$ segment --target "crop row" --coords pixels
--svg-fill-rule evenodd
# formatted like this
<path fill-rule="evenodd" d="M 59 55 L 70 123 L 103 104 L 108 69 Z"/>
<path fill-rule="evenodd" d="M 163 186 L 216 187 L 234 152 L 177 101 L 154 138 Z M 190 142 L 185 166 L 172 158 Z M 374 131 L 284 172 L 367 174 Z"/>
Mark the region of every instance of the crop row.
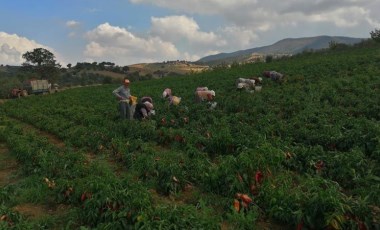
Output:
<path fill-rule="evenodd" d="M 226 213 L 218 215 L 219 220 L 209 220 L 216 226 L 220 219 L 227 219 L 234 224 L 239 223 L 244 229 L 255 221 L 268 218 L 290 225 L 304 225 L 310 228 L 335 227 L 345 228 L 359 225 L 374 226 L 372 206 L 380 206 L 379 166 L 380 146 L 379 104 L 380 98 L 379 58 L 376 49 L 352 49 L 332 53 L 310 54 L 267 64 L 246 65 L 229 69 L 221 69 L 193 76 L 182 77 L 132 83 L 132 94 L 139 97 L 146 95 L 153 97 L 157 115 L 150 120 L 141 122 L 118 120 L 116 108 L 117 104 L 111 93 L 116 86 L 112 85 L 70 90 L 49 96 L 27 98 L 3 104 L 5 114 L 23 121 L 54 134 L 71 146 L 119 160 L 125 166 L 125 170 L 147 186 L 166 196 L 180 194 L 192 187 L 204 194 L 209 194 L 219 199 L 207 199 L 205 211 L 212 207 L 217 207 Z M 262 92 L 253 94 L 235 91 L 234 84 L 236 78 L 258 75 L 265 69 L 280 70 L 288 75 L 286 83 L 278 84 L 265 79 Z M 205 104 L 193 104 L 193 90 L 198 86 L 206 86 L 215 90 L 218 107 L 214 110 L 208 110 Z M 172 88 L 175 95 L 183 97 L 179 107 L 170 106 L 159 97 L 166 86 Z M 187 204 L 199 216 L 200 197 Z M 247 205 L 240 198 L 239 194 L 248 194 L 254 200 Z M 246 211 L 236 212 L 231 206 L 236 200 Z M 169 220 L 169 215 L 159 220 Z"/>

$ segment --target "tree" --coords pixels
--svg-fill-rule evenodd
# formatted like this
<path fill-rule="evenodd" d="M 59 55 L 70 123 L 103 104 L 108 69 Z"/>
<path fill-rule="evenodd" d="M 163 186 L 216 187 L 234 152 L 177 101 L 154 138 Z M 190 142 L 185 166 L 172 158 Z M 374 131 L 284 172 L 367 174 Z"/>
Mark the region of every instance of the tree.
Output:
<path fill-rule="evenodd" d="M 375 29 L 375 30 L 370 32 L 371 37 L 374 41 L 379 42 L 380 42 L 380 31 L 379 29 Z"/>
<path fill-rule="evenodd" d="M 41 66 L 45 65 L 45 66 L 49 65 L 50 66 L 54 66 L 58 65 L 56 62 L 54 55 L 54 54 L 47 50 L 43 48 L 37 48 L 30 52 L 29 51 L 22 55 L 23 58 L 27 60 L 25 61 L 28 62 L 34 65 L 37 64 L 37 66 Z"/>
<path fill-rule="evenodd" d="M 337 48 L 338 46 L 338 42 L 337 42 L 333 40 L 332 39 L 329 43 L 329 49 L 333 50 Z"/>
<path fill-rule="evenodd" d="M 29 71 L 40 74 L 40 78 L 49 79 L 53 81 L 58 77 L 59 72 L 60 64 L 56 63 L 55 57 L 53 53 L 52 54 L 49 50 L 42 48 L 37 48 L 33 50 L 34 51 L 24 53 L 22 56 L 27 61 L 22 65 Z"/>
<path fill-rule="evenodd" d="M 272 62 L 273 58 L 273 56 L 271 55 L 267 55 L 265 58 L 265 62 L 268 63 Z"/>
<path fill-rule="evenodd" d="M 123 66 L 122 69 L 124 72 L 124 73 L 128 72 L 130 68 L 127 66 Z"/>

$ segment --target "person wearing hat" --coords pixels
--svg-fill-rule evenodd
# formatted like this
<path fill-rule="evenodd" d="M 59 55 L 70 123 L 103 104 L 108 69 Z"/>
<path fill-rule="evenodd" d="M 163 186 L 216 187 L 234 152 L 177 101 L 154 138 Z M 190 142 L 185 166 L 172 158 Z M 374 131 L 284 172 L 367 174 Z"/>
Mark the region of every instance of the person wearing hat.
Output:
<path fill-rule="evenodd" d="M 269 78 L 273 81 L 280 82 L 284 80 L 285 76 L 284 74 L 274 71 L 264 71 L 263 74 L 263 76 Z"/>
<path fill-rule="evenodd" d="M 214 100 L 215 95 L 215 91 L 211 90 L 196 90 L 195 93 L 195 101 L 198 102 L 198 103 L 206 100 L 209 101 L 209 102 Z"/>
<path fill-rule="evenodd" d="M 141 102 L 137 104 L 135 110 L 133 118 L 139 120 L 143 120 L 149 118 L 149 116 L 154 115 L 154 107 L 152 103 L 148 101 L 144 101 L 146 102 Z"/>
<path fill-rule="evenodd" d="M 170 88 L 166 88 L 163 92 L 162 94 L 162 98 L 167 99 L 165 98 L 170 98 L 172 95 L 172 90 Z"/>
<path fill-rule="evenodd" d="M 142 103 L 143 103 L 147 101 L 153 104 L 153 99 L 151 97 L 147 96 L 143 96 L 140 101 Z"/>
<path fill-rule="evenodd" d="M 250 79 L 255 81 L 255 85 L 261 86 L 262 84 L 262 80 L 264 80 L 260 77 L 251 77 Z"/>
<path fill-rule="evenodd" d="M 126 119 L 131 120 L 132 118 L 132 114 L 131 107 L 129 102 L 131 98 L 130 88 L 129 87 L 130 83 L 129 79 L 125 78 L 124 77 L 123 84 L 124 85 L 122 85 L 113 91 L 113 93 L 116 97 L 119 102 L 119 106 L 120 116 L 121 119 Z"/>
<path fill-rule="evenodd" d="M 168 99 L 169 103 L 169 105 L 178 105 L 181 101 L 181 97 L 175 96 L 172 95 L 172 90 L 170 88 L 166 88 L 163 92 L 162 94 L 162 98 L 167 99 Z"/>

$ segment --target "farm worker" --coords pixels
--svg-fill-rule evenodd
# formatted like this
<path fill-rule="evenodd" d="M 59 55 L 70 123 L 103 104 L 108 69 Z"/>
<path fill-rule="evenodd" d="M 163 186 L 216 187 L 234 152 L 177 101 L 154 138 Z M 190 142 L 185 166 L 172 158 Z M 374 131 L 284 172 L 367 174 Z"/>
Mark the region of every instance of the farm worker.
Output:
<path fill-rule="evenodd" d="M 20 97 L 21 89 L 19 88 L 15 88 L 13 89 L 12 90 L 12 96 L 16 97 Z"/>
<path fill-rule="evenodd" d="M 284 78 L 286 76 L 278 72 L 274 71 L 264 71 L 263 74 L 263 76 L 271 79 L 274 81 L 282 81 Z"/>
<path fill-rule="evenodd" d="M 208 89 L 208 87 L 198 87 L 197 86 L 196 91 L 207 91 Z"/>
<path fill-rule="evenodd" d="M 171 97 L 172 95 L 172 90 L 170 88 L 166 88 L 163 92 L 162 97 L 163 98 L 165 99 Z"/>
<path fill-rule="evenodd" d="M 262 78 L 260 77 L 251 77 L 250 79 L 255 81 L 255 84 L 258 85 L 262 85 Z"/>
<path fill-rule="evenodd" d="M 162 96 L 164 99 L 168 99 L 169 103 L 169 105 L 178 105 L 180 103 L 181 99 L 181 97 L 175 96 L 172 95 L 172 90 L 170 88 L 166 88 L 163 92 Z"/>
<path fill-rule="evenodd" d="M 143 120 L 149 118 L 150 116 L 155 114 L 154 109 L 154 107 L 152 103 L 148 101 L 144 101 L 146 102 L 141 102 L 137 104 L 135 110 L 134 115 L 134 119 Z"/>
<path fill-rule="evenodd" d="M 237 89 L 244 89 L 248 91 L 253 90 L 255 86 L 255 83 L 256 81 L 252 79 L 240 78 L 239 77 L 236 81 L 236 85 Z"/>
<path fill-rule="evenodd" d="M 238 90 L 244 90 L 242 89 L 248 90 L 252 87 L 248 84 L 246 83 L 238 83 L 236 87 L 237 87 Z"/>
<path fill-rule="evenodd" d="M 147 96 L 143 96 L 140 101 L 141 103 L 148 102 L 153 103 L 153 99 L 151 97 Z"/>
<path fill-rule="evenodd" d="M 208 90 L 208 88 L 206 87 L 198 87 L 195 92 L 195 101 L 199 103 L 199 102 L 206 101 L 207 101 L 207 107 L 211 110 L 215 109 L 217 105 L 217 104 L 218 103 L 213 101 L 215 96 L 215 91 L 213 90 Z"/>
<path fill-rule="evenodd" d="M 131 107 L 129 103 L 129 101 L 131 98 L 130 89 L 129 84 L 130 86 L 130 82 L 129 79 L 125 78 L 124 77 L 123 84 L 124 85 L 122 85 L 113 91 L 114 96 L 115 95 L 119 102 L 119 106 L 120 116 L 121 119 L 126 119 L 131 120 L 132 118 L 132 114 Z"/>
<path fill-rule="evenodd" d="M 198 90 L 196 91 L 195 92 L 195 101 L 199 103 L 200 102 L 207 100 L 209 102 L 214 100 L 215 95 L 215 91 L 211 90 L 201 90 L 203 91 Z"/>

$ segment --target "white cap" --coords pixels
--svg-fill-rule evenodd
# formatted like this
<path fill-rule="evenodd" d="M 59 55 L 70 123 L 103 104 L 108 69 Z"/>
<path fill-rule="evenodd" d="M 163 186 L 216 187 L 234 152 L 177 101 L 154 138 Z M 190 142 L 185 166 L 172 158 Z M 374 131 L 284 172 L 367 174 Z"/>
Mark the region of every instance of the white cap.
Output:
<path fill-rule="evenodd" d="M 214 90 L 210 90 L 210 94 L 215 97 L 215 91 Z"/>
<path fill-rule="evenodd" d="M 164 98 L 168 95 L 167 94 L 166 90 L 165 90 L 162 95 L 163 99 Z"/>
<path fill-rule="evenodd" d="M 143 103 L 147 106 L 147 107 L 149 110 L 153 110 L 154 107 L 153 104 L 147 101 Z"/>
<path fill-rule="evenodd" d="M 240 89 L 244 88 L 244 83 L 238 83 L 237 86 L 238 89 Z"/>
<path fill-rule="evenodd" d="M 261 81 L 262 81 L 262 77 L 257 78 Z"/>

